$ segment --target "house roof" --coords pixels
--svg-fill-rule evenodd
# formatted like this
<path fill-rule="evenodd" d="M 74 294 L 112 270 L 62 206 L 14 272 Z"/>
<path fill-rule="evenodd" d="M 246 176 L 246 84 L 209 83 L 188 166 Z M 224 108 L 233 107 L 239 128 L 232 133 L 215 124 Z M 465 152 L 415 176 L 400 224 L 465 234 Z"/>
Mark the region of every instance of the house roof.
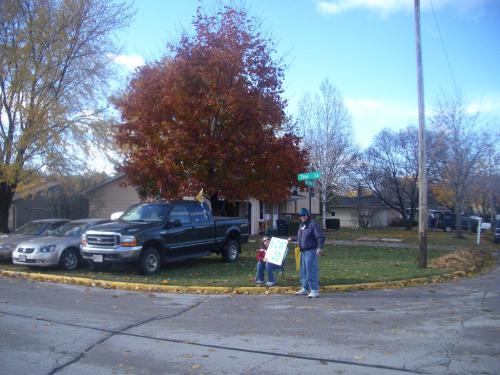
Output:
<path fill-rule="evenodd" d="M 122 173 L 115 176 L 108 178 L 97 184 L 91 187 L 80 192 L 80 194 L 82 194 L 84 195 L 88 193 L 98 189 L 124 177 L 126 176 L 124 175 L 126 174 Z"/>
<path fill-rule="evenodd" d="M 12 201 L 16 201 L 18 200 L 27 198 L 27 197 L 36 195 L 38 193 L 42 192 L 47 191 L 60 185 L 59 183 L 55 182 L 49 182 L 51 183 L 46 183 L 38 186 L 35 188 L 31 189 L 21 192 L 16 192 L 13 197 Z"/>

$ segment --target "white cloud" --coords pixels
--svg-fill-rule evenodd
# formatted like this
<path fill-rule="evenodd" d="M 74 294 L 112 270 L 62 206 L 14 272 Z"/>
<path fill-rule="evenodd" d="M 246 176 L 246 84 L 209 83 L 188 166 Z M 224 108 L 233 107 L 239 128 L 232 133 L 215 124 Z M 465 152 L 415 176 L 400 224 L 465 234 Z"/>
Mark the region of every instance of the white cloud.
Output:
<path fill-rule="evenodd" d="M 112 54 L 108 57 L 117 64 L 122 66 L 131 71 L 140 66 L 144 65 L 145 61 L 143 57 L 139 55 L 122 55 L 124 54 L 118 55 Z"/>
<path fill-rule="evenodd" d="M 495 99 L 490 99 L 478 101 L 475 101 L 468 104 L 467 109 L 466 109 L 468 113 L 486 113 L 499 112 L 500 110 L 500 99 Z"/>
<path fill-rule="evenodd" d="M 412 0 L 342 0 L 326 1 L 322 0 L 317 2 L 317 8 L 321 13 L 338 14 L 347 11 L 357 9 L 367 9 L 384 14 L 392 13 L 397 11 L 409 9 L 411 8 Z"/>
<path fill-rule="evenodd" d="M 375 99 L 360 99 L 346 98 L 344 101 L 350 113 L 357 116 L 370 117 L 377 116 L 390 118 L 390 119 L 403 117 L 414 118 L 417 112 L 415 103 L 415 108 L 402 104 L 385 102 Z"/>
<path fill-rule="evenodd" d="M 373 99 L 356 99 L 346 98 L 344 101 L 348 109 L 351 114 L 365 114 L 369 111 L 376 111 L 383 107 L 383 103 L 381 101 Z"/>
<path fill-rule="evenodd" d="M 370 144 L 374 136 L 385 128 L 389 128 L 396 130 L 406 127 L 408 124 L 417 122 L 418 116 L 417 105 L 412 106 L 408 104 L 392 102 L 386 102 L 376 99 L 363 99 L 345 98 L 344 101 L 352 117 L 352 122 L 358 144 L 364 148 Z"/>
<path fill-rule="evenodd" d="M 403 11 L 410 12 L 414 7 L 414 0 L 317 0 L 316 3 L 317 10 L 321 13 L 330 14 L 338 14 L 349 11 L 359 9 L 367 9 L 377 13 L 382 16 L 386 16 L 392 13 Z M 421 11 L 431 11 L 432 7 L 436 10 L 449 6 L 453 6 L 454 8 L 463 10 L 482 7 L 486 2 L 493 2 L 496 0 L 432 0 L 432 4 L 430 1 L 421 1 Z"/>

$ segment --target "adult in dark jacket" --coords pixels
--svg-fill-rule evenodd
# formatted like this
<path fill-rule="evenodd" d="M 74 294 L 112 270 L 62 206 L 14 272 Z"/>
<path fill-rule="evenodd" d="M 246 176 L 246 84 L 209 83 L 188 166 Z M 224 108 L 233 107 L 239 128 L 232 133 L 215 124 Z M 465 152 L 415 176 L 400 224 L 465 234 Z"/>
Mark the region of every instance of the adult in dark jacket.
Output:
<path fill-rule="evenodd" d="M 299 295 L 306 295 L 310 298 L 315 298 L 319 297 L 319 272 L 318 259 L 323 249 L 325 238 L 320 226 L 316 221 L 312 220 L 309 212 L 306 208 L 302 208 L 299 213 L 301 222 L 298 232 L 297 239 L 300 250 L 300 269 L 301 289 L 294 294 Z"/>

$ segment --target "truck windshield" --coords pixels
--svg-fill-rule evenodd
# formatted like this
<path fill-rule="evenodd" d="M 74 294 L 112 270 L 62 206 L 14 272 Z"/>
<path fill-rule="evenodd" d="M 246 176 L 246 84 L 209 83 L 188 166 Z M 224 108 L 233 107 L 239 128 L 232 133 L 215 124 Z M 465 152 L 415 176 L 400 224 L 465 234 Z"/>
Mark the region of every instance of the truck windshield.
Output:
<path fill-rule="evenodd" d="M 120 221 L 133 221 L 156 222 L 162 222 L 165 218 L 170 204 L 160 203 L 145 203 L 133 206 L 126 210 L 122 216 L 120 217 Z"/>

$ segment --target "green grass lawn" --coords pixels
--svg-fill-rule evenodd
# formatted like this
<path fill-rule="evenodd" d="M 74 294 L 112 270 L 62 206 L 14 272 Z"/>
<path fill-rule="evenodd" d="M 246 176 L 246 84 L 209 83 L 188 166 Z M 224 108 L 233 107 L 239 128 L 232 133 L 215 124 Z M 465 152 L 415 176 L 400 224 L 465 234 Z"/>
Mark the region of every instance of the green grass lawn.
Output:
<path fill-rule="evenodd" d="M 433 276 L 448 273 L 450 270 L 422 269 L 417 266 L 418 249 L 405 248 L 406 244 L 418 245 L 418 233 L 416 229 L 408 231 L 398 228 L 388 228 L 384 229 L 342 229 L 338 231 L 327 231 L 327 238 L 333 240 L 354 240 L 362 237 L 395 238 L 404 240 L 395 247 L 334 245 L 326 245 L 324 254 L 320 259 L 320 278 L 323 285 L 360 283 L 399 280 L 411 278 Z M 259 237 L 243 246 L 241 256 L 237 262 L 230 264 L 222 262 L 221 257 L 215 255 L 198 259 L 164 265 L 160 274 L 152 277 L 145 277 L 137 274 L 134 266 L 115 266 L 108 272 L 95 273 L 83 266 L 74 272 L 66 272 L 55 269 L 33 268 L 13 265 L 6 261 L 0 262 L 0 269 L 34 272 L 109 280 L 153 284 L 239 287 L 254 285 L 255 267 L 255 253 L 259 243 Z M 429 244 L 449 246 L 457 248 L 475 247 L 476 234 L 465 233 L 465 239 L 456 239 L 453 233 L 429 232 Z M 286 263 L 284 277 L 278 276 L 278 286 L 298 286 L 299 278 L 295 266 L 294 251 L 291 245 Z M 498 249 L 499 245 L 492 244 L 485 235 L 481 243 L 481 249 Z M 445 251 L 428 249 L 428 261 L 445 253 Z"/>
<path fill-rule="evenodd" d="M 133 266 L 116 266 L 108 272 L 95 273 L 83 267 L 73 272 L 66 272 L 55 269 L 33 268 L 21 266 L 15 266 L 6 262 L 0 263 L 0 269 L 46 273 L 79 277 L 88 277 L 105 280 L 186 286 L 191 285 L 236 287 L 254 285 L 255 267 L 255 250 L 258 244 L 254 242 L 243 245 L 241 257 L 237 262 L 230 264 L 222 262 L 221 256 L 213 256 L 181 262 L 169 264 L 163 267 L 160 274 L 152 277 L 139 276 Z M 320 259 L 320 277 L 322 285 L 360 283 L 382 281 L 397 280 L 443 274 L 447 270 L 421 269 L 417 267 L 417 250 L 359 246 L 336 246 L 330 245 L 325 247 L 324 255 Z M 297 286 L 299 282 L 298 273 L 295 268 L 294 250 L 288 254 L 285 268 L 284 279 L 279 274 L 278 279 L 278 285 L 285 286 Z M 444 252 L 430 251 L 429 255 L 430 259 Z"/>

